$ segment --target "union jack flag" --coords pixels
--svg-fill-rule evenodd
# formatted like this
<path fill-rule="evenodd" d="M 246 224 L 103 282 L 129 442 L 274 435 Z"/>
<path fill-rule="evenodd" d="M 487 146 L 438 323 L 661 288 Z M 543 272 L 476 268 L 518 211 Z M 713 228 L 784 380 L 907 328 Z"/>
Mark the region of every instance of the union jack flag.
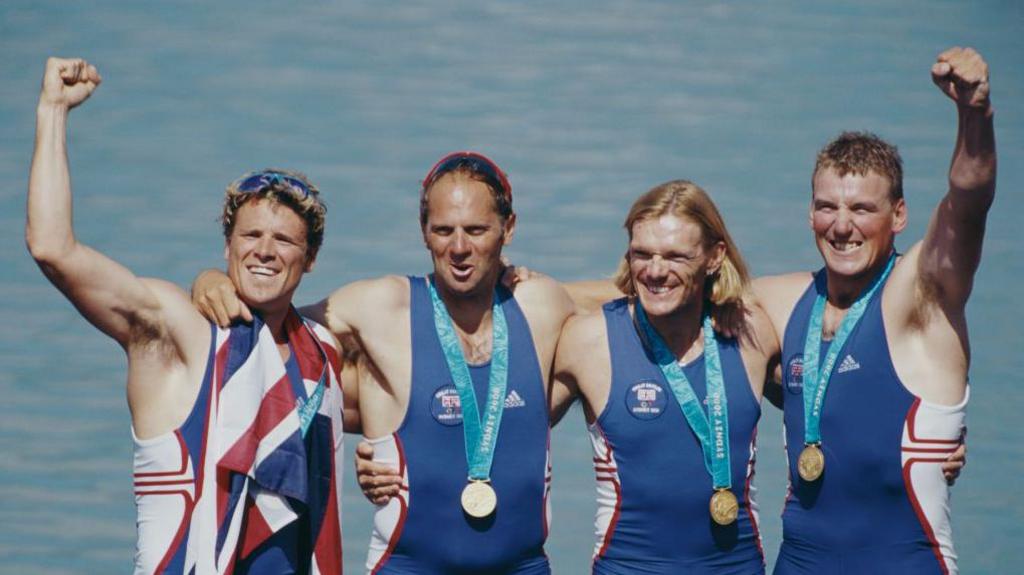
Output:
<path fill-rule="evenodd" d="M 343 457 L 342 392 L 339 377 L 339 355 L 332 336 L 322 326 L 303 320 L 293 308 L 284 325 L 305 393 L 297 392 L 271 332 L 261 320 L 215 332 L 213 371 L 203 385 L 211 384 L 201 444 L 189 449 L 182 440 L 183 478 L 191 478 L 191 488 L 179 492 L 185 503 L 176 517 L 162 521 L 177 534 L 168 534 L 157 555 L 162 557 L 155 569 L 151 566 L 141 571 L 137 560 L 136 572 L 206 574 L 295 572 L 326 575 L 342 573 L 340 498 Z M 304 432 L 300 410 L 306 397 L 313 398 L 323 395 Z M 147 495 L 146 484 L 163 473 L 136 473 L 136 495 Z M 140 527 L 139 553 L 147 554 L 142 532 Z M 296 564 L 287 565 L 287 555 L 295 558 Z"/>

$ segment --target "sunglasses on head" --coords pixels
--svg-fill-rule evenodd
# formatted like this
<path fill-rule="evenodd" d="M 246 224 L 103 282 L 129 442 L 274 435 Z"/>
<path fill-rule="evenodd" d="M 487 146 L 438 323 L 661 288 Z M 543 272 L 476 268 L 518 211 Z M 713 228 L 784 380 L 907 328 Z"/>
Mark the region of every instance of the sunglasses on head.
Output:
<path fill-rule="evenodd" d="M 289 187 L 300 194 L 301 198 L 304 199 L 312 195 L 309 185 L 299 179 L 281 172 L 273 170 L 265 170 L 242 177 L 235 185 L 235 189 L 239 192 L 244 193 L 259 193 L 269 188 L 276 186 L 284 185 Z"/>
<path fill-rule="evenodd" d="M 511 198 L 511 186 L 505 173 L 490 158 L 475 152 L 461 151 L 446 155 L 433 166 L 423 181 L 424 190 L 446 173 L 460 169 L 466 169 L 475 174 L 481 175 L 491 184 L 498 188 L 506 197 Z"/>

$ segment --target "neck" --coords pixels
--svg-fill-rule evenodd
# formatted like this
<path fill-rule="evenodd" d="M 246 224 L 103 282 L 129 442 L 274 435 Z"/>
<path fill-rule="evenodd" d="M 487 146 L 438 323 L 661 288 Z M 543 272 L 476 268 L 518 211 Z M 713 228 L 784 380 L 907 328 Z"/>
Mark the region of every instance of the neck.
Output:
<path fill-rule="evenodd" d="M 465 294 L 452 292 L 443 282 L 437 282 L 435 277 L 435 287 L 451 318 L 457 329 L 466 334 L 474 334 L 490 322 L 494 297 L 494 284 L 486 281 L 477 292 Z"/>
<path fill-rule="evenodd" d="M 703 301 L 699 301 L 694 304 L 682 306 L 670 314 L 659 316 L 647 315 L 649 322 L 661 337 L 675 357 L 679 360 L 688 361 L 703 351 L 702 327 L 703 311 Z"/>
<path fill-rule="evenodd" d="M 285 325 L 285 321 L 290 310 L 290 306 L 280 310 L 258 310 L 262 319 L 270 331 L 273 337 L 283 361 L 287 361 L 290 357 L 289 340 Z"/>

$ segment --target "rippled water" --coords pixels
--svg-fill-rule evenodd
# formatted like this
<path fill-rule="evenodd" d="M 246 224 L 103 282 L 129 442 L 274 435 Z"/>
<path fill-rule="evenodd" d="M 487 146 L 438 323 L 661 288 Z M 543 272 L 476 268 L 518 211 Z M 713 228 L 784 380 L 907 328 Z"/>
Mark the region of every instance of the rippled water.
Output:
<path fill-rule="evenodd" d="M 655 184 L 677 177 L 691 178 L 712 192 L 756 274 L 818 267 L 806 224 L 809 174 L 816 148 L 841 129 L 871 129 L 899 144 L 904 155 L 911 223 L 901 247 L 922 236 L 930 211 L 942 194 L 955 131 L 954 112 L 929 82 L 928 69 L 935 55 L 950 44 L 976 45 L 991 63 L 1001 159 L 998 199 L 990 216 L 985 255 L 969 309 L 973 350 L 970 467 L 955 489 L 954 530 L 964 573 L 1020 572 L 1024 560 L 1016 535 L 1024 516 L 1019 496 L 1005 487 L 1024 472 L 1020 425 L 1021 313 L 1011 296 L 1024 274 L 1019 225 L 1024 156 L 1022 7 L 1014 2 L 774 2 L 677 3 L 673 2 L 443 3 L 96 2 L 16 1 L 0 5 L 0 119 L 5 137 L 0 142 L 0 237 L 2 245 L 0 376 L 0 571 L 7 573 L 105 573 L 130 571 L 134 537 L 129 420 L 124 398 L 124 360 L 120 348 L 97 333 L 45 280 L 22 247 L 23 209 L 39 78 L 46 55 L 85 56 L 99 65 L 105 84 L 70 120 L 78 237 L 141 273 L 186 284 L 198 269 L 220 265 L 221 245 L 216 218 L 223 186 L 246 169 L 271 165 L 299 168 L 321 185 L 330 206 L 327 238 L 316 271 L 304 281 L 298 300 L 308 301 L 349 280 L 386 273 L 422 273 L 429 264 L 418 237 L 416 182 L 439 155 L 452 149 L 477 148 L 495 157 L 511 175 L 520 219 L 512 259 L 566 280 L 609 275 L 625 245 L 621 222 L 632 199 Z M 547 550 L 558 573 L 586 573 L 593 539 L 593 478 L 581 416 L 577 410 L 555 431 L 554 521 Z M 767 406 L 761 430 L 758 472 L 765 544 L 772 564 L 780 537 L 779 512 L 785 487 L 779 415 Z M 371 508 L 350 488 L 344 498 L 346 565 L 353 574 L 362 570 Z"/>

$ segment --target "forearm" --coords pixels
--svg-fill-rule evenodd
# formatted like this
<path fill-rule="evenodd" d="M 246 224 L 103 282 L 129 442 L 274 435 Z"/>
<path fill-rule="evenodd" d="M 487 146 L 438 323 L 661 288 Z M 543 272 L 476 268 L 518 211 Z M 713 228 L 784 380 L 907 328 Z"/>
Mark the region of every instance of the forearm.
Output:
<path fill-rule="evenodd" d="M 66 142 L 68 107 L 40 102 L 37 111 L 37 125 L 35 146 L 30 173 L 27 207 L 26 242 L 34 258 L 42 264 L 50 264 L 71 251 L 75 243 L 72 227 L 72 210 L 70 180 L 67 157 Z"/>
<path fill-rule="evenodd" d="M 611 280 L 590 280 L 586 281 L 570 282 L 562 284 L 572 300 L 577 314 L 590 313 L 599 310 L 604 303 L 624 295 Z"/>
<path fill-rule="evenodd" d="M 958 134 L 949 173 L 950 193 L 955 194 L 968 194 L 966 201 L 987 211 L 994 195 L 997 159 L 994 129 L 993 112 L 990 105 L 980 108 L 958 106 Z"/>

